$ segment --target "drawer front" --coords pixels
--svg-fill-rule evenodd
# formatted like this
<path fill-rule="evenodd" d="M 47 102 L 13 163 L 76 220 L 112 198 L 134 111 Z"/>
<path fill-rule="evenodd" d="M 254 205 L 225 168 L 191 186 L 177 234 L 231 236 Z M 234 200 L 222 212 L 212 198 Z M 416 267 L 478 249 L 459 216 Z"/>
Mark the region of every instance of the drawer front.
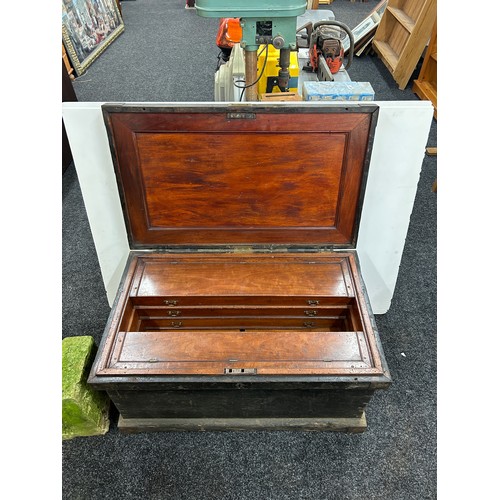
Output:
<path fill-rule="evenodd" d="M 220 375 L 230 382 L 235 375 L 247 370 L 250 375 L 281 374 L 333 374 L 339 371 L 357 374 L 356 370 L 361 370 L 360 374 L 373 369 L 373 364 L 365 337 L 362 332 L 355 332 L 295 329 L 256 329 L 249 330 L 223 329 L 201 330 L 197 329 L 129 332 L 120 332 L 117 337 L 116 348 L 109 359 L 109 369 L 113 373 L 127 375 L 142 374 L 151 375 L 172 373 L 189 374 Z M 183 390 L 188 387 L 183 384 Z"/>
<path fill-rule="evenodd" d="M 147 297 L 130 297 L 131 302 L 135 307 L 140 306 L 160 306 L 172 308 L 176 308 L 188 306 L 207 306 L 211 307 L 224 306 L 258 306 L 263 307 L 278 306 L 303 307 L 307 309 L 325 306 L 349 305 L 352 301 L 352 297 L 334 296 L 225 296 L 151 296 Z"/>
<path fill-rule="evenodd" d="M 243 330 L 255 328 L 284 329 L 313 329 L 317 328 L 329 331 L 346 331 L 346 317 L 315 318 L 273 317 L 236 317 L 221 317 L 191 318 L 173 319 L 169 318 L 145 319 L 140 322 L 139 327 L 139 331 L 150 331 L 163 330 L 186 329 L 192 330 L 195 329 L 234 329 Z"/>
<path fill-rule="evenodd" d="M 242 306 L 224 307 L 219 306 L 207 307 L 173 307 L 153 306 L 149 307 L 141 306 L 136 308 L 137 314 L 141 320 L 148 319 L 161 319 L 182 318 L 205 317 L 222 317 L 245 316 L 267 317 L 284 316 L 298 317 L 305 318 L 346 316 L 348 306 L 326 307 L 296 307 L 278 306 L 274 307 L 252 306 L 240 307 Z"/>

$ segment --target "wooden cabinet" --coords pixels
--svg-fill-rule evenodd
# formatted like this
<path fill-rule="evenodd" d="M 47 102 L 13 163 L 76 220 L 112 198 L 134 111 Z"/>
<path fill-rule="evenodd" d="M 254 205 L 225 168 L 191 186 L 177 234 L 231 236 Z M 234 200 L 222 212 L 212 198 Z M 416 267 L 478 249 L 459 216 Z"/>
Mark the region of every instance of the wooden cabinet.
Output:
<path fill-rule="evenodd" d="M 418 95 L 420 99 L 431 101 L 434 107 L 434 116 L 437 120 L 437 23 L 435 23 L 431 37 L 424 59 L 418 79 L 414 81 L 412 91 Z"/>
<path fill-rule="evenodd" d="M 89 379 L 92 387 L 106 391 L 120 412 L 119 429 L 128 432 L 149 430 L 275 428 L 362 432 L 366 427 L 365 408 L 376 390 L 388 387 L 391 380 L 359 268 L 355 246 L 378 106 L 366 105 L 356 108 L 312 106 L 297 108 L 251 106 L 163 108 L 155 105 L 103 105 L 103 109 L 132 252 Z"/>
<path fill-rule="evenodd" d="M 400 89 L 405 88 L 428 42 L 437 17 L 436 0 L 390 0 L 375 35 L 372 47 L 387 67 Z"/>

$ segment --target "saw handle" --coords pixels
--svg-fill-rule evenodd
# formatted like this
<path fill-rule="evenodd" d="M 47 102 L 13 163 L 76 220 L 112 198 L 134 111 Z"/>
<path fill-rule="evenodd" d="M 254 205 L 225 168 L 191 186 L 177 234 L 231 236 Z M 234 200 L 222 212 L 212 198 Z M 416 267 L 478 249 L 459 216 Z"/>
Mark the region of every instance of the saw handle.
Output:
<path fill-rule="evenodd" d="M 308 22 L 298 28 L 297 27 L 296 33 L 299 33 L 301 30 L 306 29 L 306 38 L 308 42 L 309 45 L 310 43 L 311 36 L 312 32 L 312 28 L 313 24 L 311 21 L 308 21 Z"/>

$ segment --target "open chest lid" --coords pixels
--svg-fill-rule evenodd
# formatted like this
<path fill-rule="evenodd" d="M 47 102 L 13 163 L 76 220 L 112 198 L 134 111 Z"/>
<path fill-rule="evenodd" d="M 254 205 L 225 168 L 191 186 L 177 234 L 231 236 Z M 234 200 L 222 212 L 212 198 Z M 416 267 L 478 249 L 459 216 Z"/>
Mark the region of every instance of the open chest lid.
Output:
<path fill-rule="evenodd" d="M 224 246 L 267 247 L 271 246 L 302 247 L 334 246 L 340 248 L 351 248 L 355 246 L 378 108 L 375 104 L 333 106 L 316 104 L 306 106 L 212 103 L 203 106 L 106 104 L 102 107 L 107 130 L 131 249 L 155 249 Z"/>

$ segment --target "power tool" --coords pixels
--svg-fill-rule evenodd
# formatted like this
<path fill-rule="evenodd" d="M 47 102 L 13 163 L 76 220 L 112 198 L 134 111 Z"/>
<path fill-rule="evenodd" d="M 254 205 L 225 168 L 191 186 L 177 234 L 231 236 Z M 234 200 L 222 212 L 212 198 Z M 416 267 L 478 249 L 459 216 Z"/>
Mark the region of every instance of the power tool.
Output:
<path fill-rule="evenodd" d="M 298 31 L 305 28 L 307 33 L 309 52 L 309 58 L 308 65 L 303 69 L 307 71 L 316 72 L 320 81 L 329 81 L 333 80 L 333 74 L 337 73 L 341 68 L 344 62 L 344 50 L 342 42 L 348 35 L 350 39 L 350 47 L 354 47 L 354 38 L 350 29 L 344 24 L 335 20 L 329 20 L 325 21 L 320 21 L 313 24 L 310 22 L 305 25 L 300 27 Z M 352 62 L 352 50 L 349 50 L 348 61 L 344 66 L 345 70 L 349 68 Z"/>
<path fill-rule="evenodd" d="M 306 0 L 254 0 L 250 2 L 246 0 L 197 0 L 195 5 L 198 15 L 203 17 L 232 18 L 239 18 L 239 22 L 242 32 L 240 46 L 244 49 L 245 69 L 245 84 L 239 87 L 245 92 L 246 101 L 256 101 L 258 97 L 257 83 L 261 77 L 257 74 L 258 52 L 261 45 L 271 45 L 280 52 L 277 84 L 281 91 L 285 92 L 289 87 L 290 75 L 290 52 L 296 49 L 296 19 L 305 12 L 307 4 Z"/>

